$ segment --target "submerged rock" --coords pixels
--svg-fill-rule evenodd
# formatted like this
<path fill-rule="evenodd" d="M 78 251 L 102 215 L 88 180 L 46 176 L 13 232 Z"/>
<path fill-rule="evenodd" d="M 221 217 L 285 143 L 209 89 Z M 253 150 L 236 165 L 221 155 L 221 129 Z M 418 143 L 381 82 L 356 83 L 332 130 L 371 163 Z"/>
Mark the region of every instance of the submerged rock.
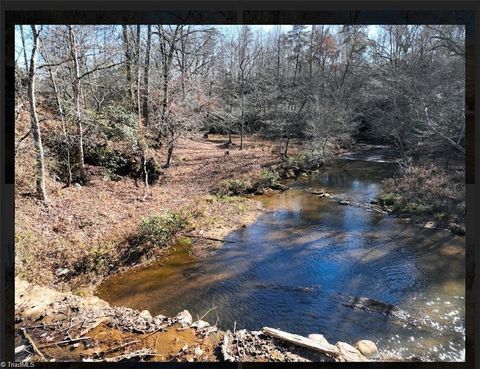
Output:
<path fill-rule="evenodd" d="M 358 350 L 363 355 L 367 358 L 373 358 L 378 356 L 378 351 L 377 347 L 375 343 L 369 340 L 361 340 L 357 342 L 355 346 Z"/>
<path fill-rule="evenodd" d="M 371 312 L 379 313 L 384 315 L 391 316 L 401 319 L 409 319 L 409 314 L 405 311 L 398 308 L 394 305 L 386 303 L 372 299 L 363 297 L 343 296 L 344 301 L 342 304 L 351 308 Z"/>

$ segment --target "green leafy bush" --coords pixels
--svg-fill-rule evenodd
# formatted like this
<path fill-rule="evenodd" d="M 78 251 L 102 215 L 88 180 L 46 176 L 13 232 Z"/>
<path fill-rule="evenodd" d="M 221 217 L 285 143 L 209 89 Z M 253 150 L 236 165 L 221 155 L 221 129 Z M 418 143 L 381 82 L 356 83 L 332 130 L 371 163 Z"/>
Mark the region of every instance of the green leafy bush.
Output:
<path fill-rule="evenodd" d="M 188 223 L 187 218 L 183 215 L 176 212 L 168 211 L 162 215 L 153 216 L 143 220 L 139 226 L 139 240 L 157 246 L 163 246 L 174 238 L 176 234 L 187 227 Z"/>
<path fill-rule="evenodd" d="M 228 179 L 223 181 L 216 192 L 217 195 L 224 196 L 235 196 L 242 195 L 248 192 L 252 187 L 250 182 L 245 180 L 237 179 Z"/>

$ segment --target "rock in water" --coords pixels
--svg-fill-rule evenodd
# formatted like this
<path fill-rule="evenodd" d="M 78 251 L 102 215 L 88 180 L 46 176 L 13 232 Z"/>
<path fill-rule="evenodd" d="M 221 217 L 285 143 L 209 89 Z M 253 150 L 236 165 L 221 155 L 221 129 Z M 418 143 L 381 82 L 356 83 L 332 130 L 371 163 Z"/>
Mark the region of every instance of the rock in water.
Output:
<path fill-rule="evenodd" d="M 149 320 L 152 319 L 152 316 L 148 310 L 145 310 L 141 311 L 139 315 L 141 318 Z"/>
<path fill-rule="evenodd" d="M 365 356 L 363 356 L 361 352 L 354 347 L 344 342 L 339 341 L 336 344 L 340 352 L 340 354 L 339 361 L 354 362 L 363 362 L 368 361 Z"/>
<path fill-rule="evenodd" d="M 355 346 L 360 352 L 363 355 L 367 358 L 371 358 L 378 357 L 378 351 L 377 347 L 375 343 L 369 340 L 361 340 L 357 342 Z"/>
<path fill-rule="evenodd" d="M 202 329 L 210 326 L 211 325 L 207 322 L 202 320 L 199 320 L 195 322 L 190 326 L 195 327 L 199 329 Z"/>
<path fill-rule="evenodd" d="M 435 228 L 435 223 L 432 221 L 428 221 L 424 226 L 424 228 L 431 229 Z"/>
<path fill-rule="evenodd" d="M 308 337 L 310 339 L 319 342 L 323 344 L 329 344 L 329 343 L 325 338 L 323 335 L 319 334 L 309 334 Z"/>
<path fill-rule="evenodd" d="M 191 315 L 188 310 L 185 310 L 181 312 L 176 317 L 179 323 L 183 326 L 187 325 L 191 325 L 193 321 L 193 319 Z"/>

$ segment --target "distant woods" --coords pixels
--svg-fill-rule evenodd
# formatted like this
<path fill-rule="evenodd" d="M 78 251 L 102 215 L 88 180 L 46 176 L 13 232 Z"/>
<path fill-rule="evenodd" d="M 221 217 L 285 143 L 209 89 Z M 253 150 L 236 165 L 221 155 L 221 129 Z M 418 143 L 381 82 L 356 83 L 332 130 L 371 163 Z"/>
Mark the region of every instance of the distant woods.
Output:
<path fill-rule="evenodd" d="M 236 144 L 240 150 L 244 149 L 244 134 L 258 133 L 282 143 L 282 155 L 287 156 L 291 138 L 308 141 L 312 150 L 324 156 L 327 145 L 334 143 L 350 143 L 361 138 L 395 144 L 404 159 L 423 153 L 434 153 L 462 158 L 465 152 L 464 125 L 465 58 L 463 26 L 444 25 L 426 26 L 415 25 L 377 26 L 372 33 L 366 26 L 272 26 L 268 32 L 261 27 L 239 26 L 150 25 L 92 26 L 74 25 L 38 26 L 17 26 L 16 97 L 17 118 L 23 109 L 29 109 L 30 130 L 21 134 L 16 143 L 18 151 L 27 135 L 32 134 L 36 153 L 36 190 L 42 200 L 47 200 L 45 185 L 45 158 L 54 158 L 59 164 L 57 177 L 68 185 L 74 182 L 85 183 L 89 180 L 84 166 L 99 156 L 97 148 L 117 142 L 127 143 L 131 154 L 127 159 L 116 157 L 113 148 L 103 153 L 114 170 L 135 158 L 135 175 L 147 185 L 159 172 L 154 170 L 153 149 L 167 150 L 163 169 L 172 166 L 177 140 L 187 132 L 209 132 L 229 135 L 228 145 Z M 54 115 L 55 124 L 43 128 L 44 115 Z M 239 142 L 232 142 L 232 134 L 240 135 Z"/>

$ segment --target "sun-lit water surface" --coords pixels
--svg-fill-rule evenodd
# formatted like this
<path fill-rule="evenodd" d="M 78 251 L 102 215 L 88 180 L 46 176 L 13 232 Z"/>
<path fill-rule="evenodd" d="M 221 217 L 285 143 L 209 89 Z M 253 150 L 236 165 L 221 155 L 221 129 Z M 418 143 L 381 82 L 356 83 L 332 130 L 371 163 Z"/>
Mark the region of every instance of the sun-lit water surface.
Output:
<path fill-rule="evenodd" d="M 227 237 L 231 240 L 210 259 L 195 259 L 180 245 L 165 262 L 142 269 L 135 269 L 106 281 L 98 290 L 98 295 L 113 304 L 149 310 L 154 314 L 174 315 L 185 308 L 196 318 L 216 306 L 204 319 L 215 322 L 223 329 L 244 328 L 256 330 L 268 326 L 299 334 L 322 333 L 330 342 L 343 341 L 353 343 L 360 339 L 372 339 L 382 351 L 390 351 L 405 357 L 414 356 L 423 360 L 462 361 L 464 357 L 465 336 L 464 327 L 464 239 L 445 231 L 426 229 L 359 207 L 338 205 L 338 200 L 321 198 L 304 191 L 309 187 L 321 187 L 334 195 L 360 203 L 368 203 L 380 190 L 381 180 L 393 174 L 394 164 L 385 161 L 384 148 L 348 156 L 346 160 L 333 160 L 327 164 L 327 170 L 303 180 L 290 183 L 291 189 L 283 193 L 264 197 L 265 206 L 271 210 L 264 214 L 252 225 L 234 232 Z M 402 320 L 343 306 L 338 294 L 365 297 L 396 305 L 410 314 L 415 322 L 413 326 Z"/>

